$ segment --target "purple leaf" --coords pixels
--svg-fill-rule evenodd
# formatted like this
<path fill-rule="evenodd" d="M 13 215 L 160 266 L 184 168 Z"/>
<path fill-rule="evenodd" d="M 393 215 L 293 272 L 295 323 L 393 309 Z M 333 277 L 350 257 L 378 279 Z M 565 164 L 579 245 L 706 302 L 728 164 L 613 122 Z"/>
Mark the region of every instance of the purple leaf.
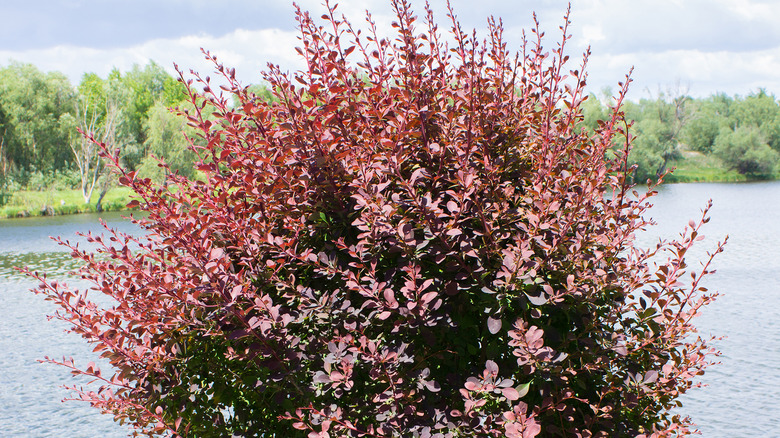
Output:
<path fill-rule="evenodd" d="M 501 389 L 501 391 L 504 397 L 511 401 L 517 400 L 521 397 L 519 393 L 515 388 L 509 387 L 510 388 L 505 388 Z"/>
<path fill-rule="evenodd" d="M 657 371 L 653 370 L 646 372 L 644 378 L 643 383 L 650 383 L 655 382 L 658 378 L 659 375 Z"/>
<path fill-rule="evenodd" d="M 480 386 L 477 379 L 473 377 L 469 377 L 464 385 L 465 388 L 471 391 L 475 390 Z"/>
<path fill-rule="evenodd" d="M 435 381 L 427 381 L 423 383 L 429 391 L 434 392 L 439 392 L 441 389 L 440 385 Z"/>
<path fill-rule="evenodd" d="M 488 317 L 487 326 L 488 324 L 488 329 L 491 334 L 495 334 L 499 332 L 501 330 L 502 324 L 502 320 L 499 318 Z"/>
<path fill-rule="evenodd" d="M 315 383 L 329 383 L 331 380 L 329 376 L 324 372 L 323 371 L 319 371 L 317 372 L 316 372 L 313 379 Z"/>
<path fill-rule="evenodd" d="M 540 306 L 546 304 L 548 300 L 544 292 L 541 292 L 538 296 L 534 296 L 532 295 L 526 294 L 526 296 L 532 305 L 536 306 Z"/>

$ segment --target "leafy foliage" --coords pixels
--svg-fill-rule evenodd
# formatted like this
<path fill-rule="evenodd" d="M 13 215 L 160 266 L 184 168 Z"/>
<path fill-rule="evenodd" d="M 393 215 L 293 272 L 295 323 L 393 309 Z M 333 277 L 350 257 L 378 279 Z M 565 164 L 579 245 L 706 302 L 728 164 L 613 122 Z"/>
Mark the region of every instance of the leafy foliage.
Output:
<path fill-rule="evenodd" d="M 685 252 L 698 240 L 701 224 L 692 222 L 680 239 L 646 251 L 634 247 L 634 233 L 650 224 L 643 217 L 649 196 L 629 192 L 625 149 L 611 152 L 614 137 L 628 134 L 620 109 L 628 79 L 608 115 L 591 134 L 582 125 L 584 66 L 567 70 L 568 13 L 557 49 L 547 53 L 537 26 L 517 57 L 506 49 L 500 22 L 491 21 L 485 42 L 462 31 L 450 10 L 454 47 L 447 47 L 429 9 L 420 21 L 405 0 L 394 0 L 396 39 L 379 38 L 369 16 L 368 32 L 358 32 L 329 6 L 321 25 L 301 10 L 297 12 L 308 69 L 291 77 L 271 65 L 265 75 L 275 99 L 259 98 L 235 81 L 235 71 L 214 62 L 228 83 L 229 99 L 198 75 L 186 80 L 193 107 L 188 122 L 203 135 L 203 146 L 194 146 L 205 181 L 168 173 L 165 187 L 125 170 L 121 182 L 136 191 L 148 218 L 135 220 L 149 232 L 142 239 L 113 232 L 111 239 L 86 236 L 101 248 L 96 255 L 65 242 L 85 264 L 79 274 L 93 286 L 80 292 L 43 278 L 39 291 L 60 306 L 59 314 L 114 367 L 105 375 L 93 363 L 80 368 L 70 359 L 55 362 L 102 383 L 99 388 L 77 388 L 81 398 L 148 433 L 198 437 L 251 436 L 274 437 L 444 437 L 671 436 L 688 434 L 691 421 L 669 411 L 707 365 L 713 350 L 695 332 L 691 321 L 714 296 L 699 284 L 710 263 L 686 280 Z M 89 294 L 106 294 L 117 304 L 106 308 L 94 303 Z"/>
<path fill-rule="evenodd" d="M 642 99 L 638 102 L 628 102 L 625 106 L 626 118 L 634 121 L 634 133 L 637 137 L 633 143 L 629 163 L 636 165 L 634 177 L 636 181 L 655 180 L 673 167 L 694 163 L 687 158 L 707 155 L 723 170 L 733 169 L 751 178 L 766 178 L 777 177 L 774 155 L 765 146 L 780 152 L 780 107 L 775 97 L 761 89 L 744 97 L 717 94 L 701 99 L 692 99 L 679 91 L 660 93 L 656 99 Z M 592 128 L 594 119 L 603 118 L 605 106 L 591 99 L 582 106 L 586 124 Z M 677 173 L 667 176 L 667 180 L 677 180 Z M 720 145 L 717 152 L 716 144 Z"/>
<path fill-rule="evenodd" d="M 0 70 L 0 193 L 6 188 L 51 189 L 37 184 L 41 179 L 57 183 L 57 175 L 77 171 L 82 174 L 81 188 L 87 203 L 98 178 L 102 196 L 112 180 L 102 172 L 102 166 L 96 155 L 98 148 L 84 142 L 78 130 L 93 131 L 97 137 L 105 136 L 110 149 L 118 148 L 124 165 L 134 170 L 152 149 L 159 151 L 159 138 L 172 137 L 170 133 L 154 131 L 171 125 L 148 120 L 157 106 L 176 106 L 186 98 L 186 87 L 153 62 L 144 67 L 135 66 L 125 75 L 115 69 L 104 79 L 93 73 L 85 74 L 75 90 L 65 76 L 60 73 L 42 73 L 34 65 L 14 63 Z M 173 147 L 177 152 L 169 154 L 175 168 L 192 168 L 193 161 L 185 162 L 189 154 Z"/>
<path fill-rule="evenodd" d="M 184 118 L 169 109 L 160 101 L 148 110 L 148 117 L 145 123 L 146 140 L 144 145 L 150 154 L 143 159 L 139 168 L 139 174 L 144 177 L 148 176 L 158 181 L 164 180 L 164 170 L 178 172 L 187 177 L 191 178 L 194 173 L 193 164 L 196 160 L 196 156 L 189 146 L 189 139 L 195 136 L 187 126 Z M 159 167 L 159 159 L 164 160 L 168 167 Z"/>
<path fill-rule="evenodd" d="M 637 165 L 634 176 L 636 181 L 642 182 L 648 179 L 656 180 L 669 171 L 669 163 L 680 157 L 679 143 L 683 130 L 691 119 L 690 99 L 678 85 L 676 88 L 669 88 L 665 91 L 660 91 L 654 99 L 643 99 L 637 104 L 630 102 L 626 104 L 626 118 L 636 121 L 635 126 L 637 138 L 633 145 L 633 152 L 628 162 Z"/>
<path fill-rule="evenodd" d="M 12 168 L 28 170 L 50 170 L 64 168 L 70 160 L 70 150 L 68 146 L 68 123 L 63 123 L 62 116 L 73 111 L 75 93 L 66 77 L 60 73 L 42 73 L 30 64 L 12 63 L 7 67 L 0 69 L 0 106 L 3 110 L 4 116 L 2 136 L 5 144 L 4 159 L 8 160 Z"/>
<path fill-rule="evenodd" d="M 754 177 L 765 178 L 772 176 L 780 159 L 780 154 L 769 146 L 758 128 L 754 126 L 741 126 L 733 130 L 725 130 L 717 136 L 714 147 L 714 153 L 730 167 L 743 174 L 747 174 Z"/>
<path fill-rule="evenodd" d="M 694 102 L 694 115 L 688 124 L 683 128 L 682 139 L 687 145 L 692 150 L 707 154 L 711 153 L 715 140 L 721 129 L 730 125 L 728 118 L 730 98 L 724 95 L 716 95 L 705 99 L 699 100 Z"/>

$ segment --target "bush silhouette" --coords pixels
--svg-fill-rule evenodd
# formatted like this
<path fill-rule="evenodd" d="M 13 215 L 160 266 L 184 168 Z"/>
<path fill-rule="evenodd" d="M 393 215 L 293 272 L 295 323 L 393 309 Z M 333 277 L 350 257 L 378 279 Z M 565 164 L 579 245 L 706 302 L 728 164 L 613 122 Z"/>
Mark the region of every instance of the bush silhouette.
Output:
<path fill-rule="evenodd" d="M 195 108 L 187 117 L 204 138 L 193 146 L 204 180 L 190 180 L 169 171 L 164 186 L 122 171 L 121 183 L 137 191 L 145 238 L 113 233 L 111 239 L 86 236 L 101 247 L 96 254 L 71 247 L 86 264 L 79 274 L 94 285 L 82 292 L 45 279 L 38 290 L 61 306 L 60 313 L 112 366 L 113 374 L 102 374 L 93 363 L 81 368 L 70 360 L 54 361 L 103 383 L 77 390 L 80 398 L 138 428 L 138 433 L 194 437 L 448 437 L 667 436 L 688 434 L 691 421 L 669 411 L 705 368 L 713 351 L 695 332 L 691 320 L 714 296 L 699 285 L 710 264 L 686 282 L 684 254 L 696 239 L 707 212 L 675 241 L 645 251 L 634 247 L 634 233 L 650 224 L 643 216 L 649 194 L 631 193 L 625 161 L 631 142 L 614 150 L 612 141 L 628 133 L 620 108 L 629 81 L 627 77 L 611 112 L 591 135 L 582 125 L 586 61 L 570 72 L 564 51 L 569 21 L 566 13 L 561 42 L 548 54 L 537 25 L 517 55 L 506 48 L 500 22 L 491 20 L 485 41 L 462 31 L 450 9 L 452 46 L 447 46 L 430 9 L 419 19 L 405 0 L 393 0 L 395 39 L 380 38 L 369 16 L 369 28 L 360 32 L 329 7 L 319 22 L 297 10 L 307 69 L 291 76 L 270 65 L 265 75 L 275 99 L 258 99 L 208 53 L 228 85 L 219 93 L 207 78 L 183 76 Z M 96 306 L 87 294 L 112 296 L 115 306 Z"/>

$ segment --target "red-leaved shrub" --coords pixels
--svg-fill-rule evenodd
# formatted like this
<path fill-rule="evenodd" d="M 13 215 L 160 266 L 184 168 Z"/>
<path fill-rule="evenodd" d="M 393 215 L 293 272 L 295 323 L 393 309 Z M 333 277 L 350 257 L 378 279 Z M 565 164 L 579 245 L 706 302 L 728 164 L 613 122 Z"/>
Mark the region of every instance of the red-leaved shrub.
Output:
<path fill-rule="evenodd" d="M 204 180 L 190 180 L 172 173 L 163 187 L 122 170 L 121 182 L 135 191 L 146 219 L 135 219 L 148 234 L 140 238 L 114 232 L 110 240 L 88 235 L 100 248 L 95 255 L 72 246 L 74 256 L 86 262 L 79 274 L 93 286 L 80 292 L 44 279 L 38 291 L 61 306 L 58 313 L 110 363 L 113 371 L 103 374 L 92 364 L 80 369 L 70 360 L 56 361 L 102 384 L 77 389 L 80 398 L 147 433 L 194 437 L 506 437 L 677 436 L 689 434 L 690 420 L 669 411 L 703 371 L 714 351 L 695 332 L 690 320 L 714 297 L 699 284 L 710 263 L 688 278 L 684 258 L 707 218 L 691 223 L 680 239 L 645 251 L 634 246 L 634 233 L 650 224 L 644 215 L 651 194 L 630 193 L 625 162 L 631 140 L 612 146 L 629 133 L 620 108 L 629 80 L 624 81 L 609 118 L 591 136 L 582 126 L 586 54 L 576 69 L 567 68 L 568 12 L 562 28 L 563 37 L 553 52 L 544 51 L 538 24 L 516 55 L 506 48 L 501 23 L 489 19 L 489 35 L 483 40 L 461 30 L 450 9 L 452 47 L 446 45 L 430 10 L 418 19 L 406 0 L 393 0 L 395 39 L 379 38 L 369 14 L 367 30 L 360 32 L 328 6 L 320 22 L 297 10 L 307 70 L 289 76 L 272 65 L 264 75 L 276 99 L 260 100 L 237 82 L 234 73 L 209 55 L 228 84 L 220 91 L 196 74 L 186 81 L 195 110 L 186 115 L 204 139 L 194 146 Z M 98 306 L 89 294 L 108 294 L 113 305 Z"/>

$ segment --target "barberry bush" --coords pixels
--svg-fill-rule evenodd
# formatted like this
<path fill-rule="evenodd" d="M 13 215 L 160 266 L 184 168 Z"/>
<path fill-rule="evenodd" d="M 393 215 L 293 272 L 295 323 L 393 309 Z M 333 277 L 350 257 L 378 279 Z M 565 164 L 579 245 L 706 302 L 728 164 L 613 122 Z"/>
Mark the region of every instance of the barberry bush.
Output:
<path fill-rule="evenodd" d="M 700 284 L 710 270 L 711 257 L 692 273 L 684 260 L 708 215 L 690 223 L 678 240 L 638 249 L 634 234 L 652 224 L 645 216 L 653 191 L 635 193 L 627 181 L 631 134 L 620 108 L 630 81 L 627 77 L 610 113 L 594 132 L 583 128 L 587 52 L 574 68 L 564 50 L 569 36 L 567 11 L 559 43 L 548 53 L 538 23 L 515 53 L 506 48 L 501 22 L 490 19 L 487 38 L 463 31 L 450 8 L 448 35 L 439 30 L 430 7 L 417 17 L 406 0 L 393 0 L 395 38 L 380 37 L 369 14 L 364 30 L 356 29 L 329 4 L 320 20 L 297 10 L 306 70 L 290 75 L 271 65 L 264 74 L 274 99 L 258 99 L 209 53 L 225 85 L 219 88 L 194 72 L 183 76 L 194 108 L 185 115 L 203 139 L 192 144 L 203 179 L 191 180 L 171 172 L 160 186 L 119 168 L 122 183 L 138 193 L 134 204 L 149 214 L 135 220 L 147 234 L 139 237 L 112 231 L 107 237 L 85 236 L 99 248 L 95 253 L 63 241 L 85 265 L 78 273 L 92 285 L 79 291 L 31 272 L 43 281 L 37 291 L 60 306 L 57 315 L 90 343 L 112 370 L 104 373 L 93 363 L 78 367 L 72 359 L 52 360 L 93 381 L 75 389 L 77 397 L 134 426 L 137 434 L 191 437 L 529 437 L 685 436 L 694 430 L 690 420 L 673 410 L 716 353 L 696 332 L 691 320 L 715 297 Z"/>

